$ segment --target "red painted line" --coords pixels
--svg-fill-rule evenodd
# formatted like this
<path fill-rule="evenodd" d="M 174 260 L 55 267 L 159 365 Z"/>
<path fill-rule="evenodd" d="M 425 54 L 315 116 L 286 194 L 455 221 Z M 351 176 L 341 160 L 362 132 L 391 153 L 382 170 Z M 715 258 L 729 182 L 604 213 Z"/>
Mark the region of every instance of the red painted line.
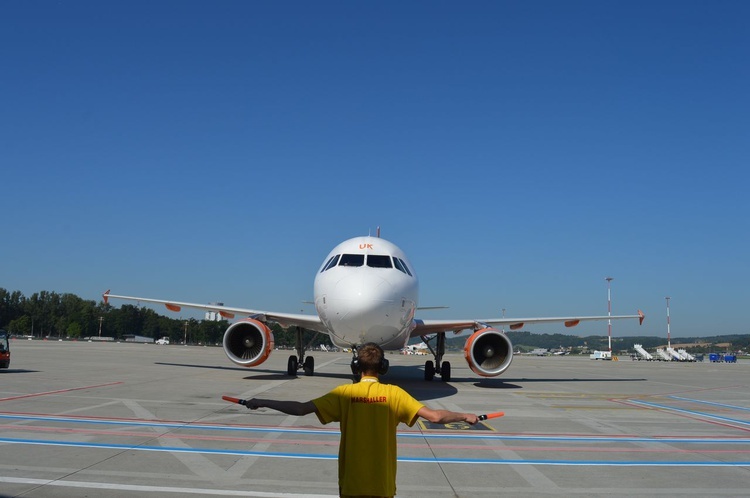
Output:
<path fill-rule="evenodd" d="M 121 384 L 124 382 L 118 381 L 104 384 L 88 386 L 66 389 L 37 393 L 16 396 L 3 398 L 0 398 L 0 401 L 6 401 L 27 398 L 47 395 L 52 394 L 56 394 L 86 389 L 90 389 L 99 387 L 103 387 Z"/>
<path fill-rule="evenodd" d="M 678 394 L 688 394 L 692 393 L 709 391 L 722 390 L 735 389 L 741 387 L 745 387 L 742 385 L 737 385 L 733 386 L 714 387 L 697 389 L 692 389 L 670 392 L 657 394 L 645 395 L 642 397 L 647 398 L 661 398 L 665 396 L 670 396 Z"/>

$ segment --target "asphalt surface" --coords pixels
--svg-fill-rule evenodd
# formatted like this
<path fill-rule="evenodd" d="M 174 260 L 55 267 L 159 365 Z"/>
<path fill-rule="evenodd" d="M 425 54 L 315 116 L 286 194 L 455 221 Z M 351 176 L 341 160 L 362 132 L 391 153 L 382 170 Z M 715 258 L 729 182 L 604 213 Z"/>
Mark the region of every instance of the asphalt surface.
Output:
<path fill-rule="evenodd" d="M 315 352 L 316 374 L 312 377 L 285 375 L 288 351 L 279 351 L 256 370 L 233 366 L 219 347 L 13 340 L 11 369 L 0 371 L 0 496 L 38 497 L 207 496 L 300 497 L 337 496 L 338 424 L 322 426 L 314 415 L 294 417 L 267 410 L 253 411 L 222 400 L 222 396 L 309 400 L 350 379 L 348 354 Z M 750 363 L 740 360 L 737 364 L 636 362 L 626 359 L 604 362 L 578 357 L 517 357 L 504 376 L 485 380 L 472 374 L 459 354 L 447 355 L 454 369 L 451 383 L 422 381 L 424 356 L 388 355 L 392 368 L 382 381 L 400 385 L 430 407 L 481 413 L 503 411 L 506 415 L 475 426 L 401 426 L 399 441 L 398 497 L 472 497 L 564 495 L 581 496 L 625 495 L 656 496 L 747 496 L 750 474 Z"/>

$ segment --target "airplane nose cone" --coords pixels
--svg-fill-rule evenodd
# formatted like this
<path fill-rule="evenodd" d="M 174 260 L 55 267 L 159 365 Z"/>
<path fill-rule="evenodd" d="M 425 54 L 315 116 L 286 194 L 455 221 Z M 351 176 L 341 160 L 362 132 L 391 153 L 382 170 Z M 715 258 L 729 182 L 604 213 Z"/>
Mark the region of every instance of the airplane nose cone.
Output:
<path fill-rule="evenodd" d="M 362 274 L 355 274 L 344 277 L 336 284 L 332 298 L 338 301 L 346 303 L 346 311 L 349 318 L 362 314 L 367 314 L 374 310 L 380 310 L 384 304 L 390 303 L 393 298 L 393 289 L 391 284 L 385 279 L 370 272 L 362 272 Z"/>
<path fill-rule="evenodd" d="M 319 287 L 316 299 L 316 307 L 322 321 L 339 344 L 348 345 L 376 342 L 382 345 L 391 344 L 394 340 L 401 346 L 405 340 L 403 333 L 411 323 L 412 311 L 406 303 L 415 303 L 408 297 L 410 289 L 404 285 L 404 279 L 399 280 L 400 273 L 395 270 L 363 268 L 350 268 L 323 276 L 329 280 Z"/>

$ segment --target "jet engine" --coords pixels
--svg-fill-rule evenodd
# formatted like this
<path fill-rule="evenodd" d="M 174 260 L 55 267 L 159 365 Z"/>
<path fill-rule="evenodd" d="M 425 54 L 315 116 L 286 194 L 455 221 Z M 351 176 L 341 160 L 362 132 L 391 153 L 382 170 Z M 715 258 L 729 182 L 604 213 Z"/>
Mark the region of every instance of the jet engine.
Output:
<path fill-rule="evenodd" d="M 227 328 L 223 337 L 223 348 L 229 359 L 236 364 L 246 367 L 253 367 L 261 364 L 268 358 L 274 347 L 274 337 L 272 332 L 263 322 L 248 318 L 236 322 Z"/>
<path fill-rule="evenodd" d="M 473 333 L 467 340 L 464 347 L 464 355 L 467 362 L 472 371 L 481 376 L 490 377 L 499 375 L 509 367 L 512 361 L 513 354 L 512 343 L 504 333 L 492 328 L 484 328 Z"/>

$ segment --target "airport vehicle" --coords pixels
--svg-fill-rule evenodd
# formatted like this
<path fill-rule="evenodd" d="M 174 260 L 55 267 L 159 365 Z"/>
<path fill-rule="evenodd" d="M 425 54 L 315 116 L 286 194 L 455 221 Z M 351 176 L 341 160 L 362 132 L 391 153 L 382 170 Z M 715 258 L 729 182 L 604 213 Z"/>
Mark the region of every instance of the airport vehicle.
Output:
<path fill-rule="evenodd" d="M 540 356 L 548 356 L 550 353 L 548 349 L 546 348 L 537 348 L 528 353 L 529 355 Z"/>
<path fill-rule="evenodd" d="M 567 327 L 573 327 L 584 321 L 619 319 L 644 319 L 643 313 L 624 316 L 580 316 L 541 318 L 501 318 L 446 320 L 417 319 L 419 285 L 417 276 L 405 253 L 393 243 L 379 237 L 366 236 L 353 238 L 340 243 L 328 254 L 316 275 L 313 288 L 316 314 L 298 314 L 239 308 L 214 304 L 200 304 L 111 294 L 109 290 L 103 294 L 105 303 L 112 298 L 165 305 L 168 310 L 179 312 L 183 307 L 215 312 L 228 319 L 243 316 L 227 328 L 223 337 L 223 348 L 229 359 L 236 364 L 247 367 L 254 367 L 264 362 L 274 349 L 274 338 L 268 324 L 275 322 L 285 328 L 296 327 L 296 355 L 289 356 L 286 373 L 295 376 L 300 368 L 307 375 L 314 374 L 314 358 L 306 355 L 301 333 L 304 329 L 327 334 L 335 346 L 352 351 L 354 360 L 357 346 L 374 341 L 386 350 L 402 350 L 410 337 L 421 337 L 435 358 L 425 362 L 424 373 L 425 380 L 432 380 L 437 373 L 443 381 L 451 381 L 451 363 L 443 360 L 447 332 L 458 334 L 465 330 L 471 331 L 464 346 L 464 357 L 472 371 L 481 376 L 490 377 L 500 375 L 509 368 L 513 355 L 512 343 L 498 325 L 507 326 L 513 331 L 533 323 L 563 323 Z"/>
<path fill-rule="evenodd" d="M 169 338 L 167 337 L 163 337 L 155 341 L 155 344 L 160 345 L 169 345 Z"/>
<path fill-rule="evenodd" d="M 0 329 L 0 368 L 9 368 L 10 362 L 9 334 L 4 330 Z"/>

